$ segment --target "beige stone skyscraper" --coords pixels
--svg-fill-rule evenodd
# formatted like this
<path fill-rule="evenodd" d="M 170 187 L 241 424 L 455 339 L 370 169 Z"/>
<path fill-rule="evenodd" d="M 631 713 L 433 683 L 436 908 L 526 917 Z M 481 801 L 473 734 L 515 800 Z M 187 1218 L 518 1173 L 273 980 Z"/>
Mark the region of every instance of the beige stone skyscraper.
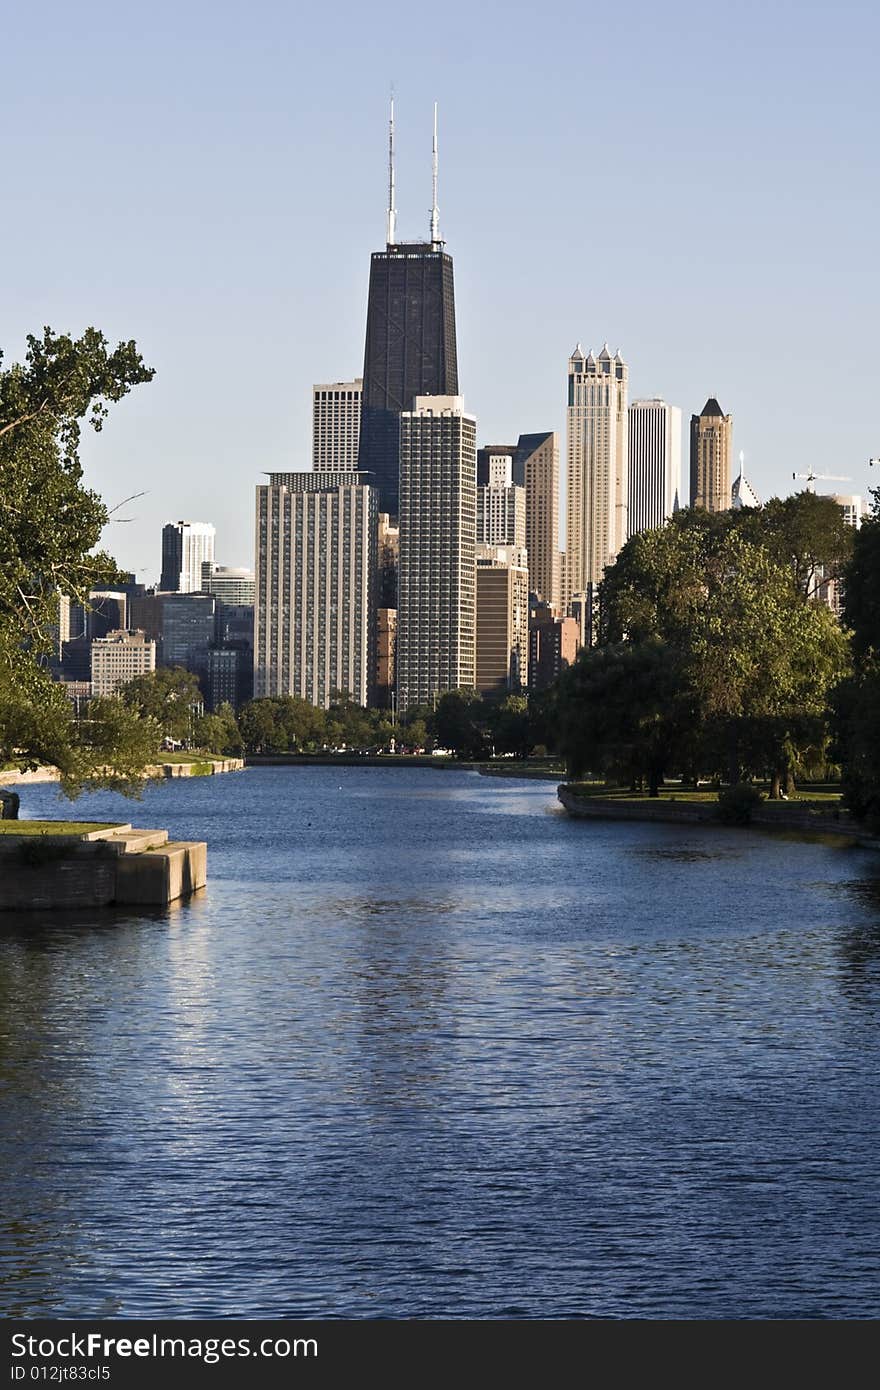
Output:
<path fill-rule="evenodd" d="M 526 551 L 521 547 L 477 543 L 476 551 L 476 687 L 480 693 L 519 692 L 527 686 L 529 646 L 529 575 Z"/>
<path fill-rule="evenodd" d="M 597 358 L 591 352 L 585 357 L 579 344 L 568 362 L 567 463 L 566 591 L 562 598 L 566 609 L 573 595 L 602 580 L 606 565 L 611 564 L 627 538 L 627 511 L 628 419 L 627 410 L 628 370 L 619 351 L 613 358 L 606 343 Z"/>
<path fill-rule="evenodd" d="M 702 508 L 709 512 L 720 512 L 730 509 L 732 502 L 732 416 L 724 415 L 716 399 L 709 397 L 700 415 L 691 416 L 690 463 L 690 506 Z"/>
<path fill-rule="evenodd" d="M 254 654 L 254 695 L 258 698 L 291 694 L 327 709 L 337 692 L 347 693 L 362 706 L 370 703 L 375 671 L 375 606 L 377 524 L 377 492 L 362 474 L 345 471 L 312 473 L 298 471 L 269 474 L 269 483 L 256 488 L 256 594 Z"/>

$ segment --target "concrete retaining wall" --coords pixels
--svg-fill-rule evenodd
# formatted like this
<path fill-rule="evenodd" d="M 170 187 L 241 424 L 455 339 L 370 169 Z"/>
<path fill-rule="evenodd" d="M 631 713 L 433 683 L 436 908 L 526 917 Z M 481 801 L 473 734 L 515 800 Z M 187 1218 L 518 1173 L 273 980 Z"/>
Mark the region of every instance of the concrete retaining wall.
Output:
<path fill-rule="evenodd" d="M 0 910 L 87 909 L 123 903 L 163 906 L 206 886 L 207 845 L 203 842 L 169 842 L 166 831 L 140 831 L 124 826 L 89 833 L 89 838 L 48 834 L 16 836 L 13 832 L 0 834 Z"/>
<path fill-rule="evenodd" d="M 558 799 L 569 814 L 577 818 L 678 823 L 699 823 L 720 824 L 717 802 L 693 802 L 665 800 L 642 800 L 635 802 L 595 796 L 579 797 L 564 784 L 557 787 Z M 816 811 L 801 809 L 795 804 L 764 802 L 753 811 L 750 824 L 754 827 L 841 835 L 864 842 L 866 832 L 846 812 L 836 808 Z"/>
<path fill-rule="evenodd" d="M 245 765 L 244 759 L 237 758 L 210 759 L 206 758 L 195 763 L 201 771 L 193 773 L 193 764 L 183 763 L 164 763 L 150 766 L 145 769 L 144 775 L 146 779 L 185 777 L 196 775 L 211 775 L 241 770 Z M 14 788 L 24 785 L 55 782 L 60 781 L 60 773 L 55 767 L 43 767 L 30 771 L 8 770 L 0 772 L 0 786 Z"/>
<path fill-rule="evenodd" d="M 181 778 L 219 774 L 243 769 L 245 764 L 243 759 L 218 759 L 212 760 L 207 758 L 194 763 L 166 763 L 152 766 L 146 769 L 146 776 L 150 778 Z"/>

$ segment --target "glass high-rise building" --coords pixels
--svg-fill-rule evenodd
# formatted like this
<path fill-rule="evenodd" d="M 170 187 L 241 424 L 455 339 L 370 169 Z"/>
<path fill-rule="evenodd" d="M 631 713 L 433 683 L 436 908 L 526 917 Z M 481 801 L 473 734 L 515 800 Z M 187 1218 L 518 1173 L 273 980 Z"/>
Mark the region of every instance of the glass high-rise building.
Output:
<path fill-rule="evenodd" d="M 437 196 L 437 110 L 434 106 L 433 169 L 433 194 L 428 241 L 404 242 L 397 239 L 394 160 L 394 108 L 392 99 L 389 128 L 389 172 L 386 247 L 371 257 L 362 393 L 362 408 L 358 468 L 371 474 L 379 495 L 379 510 L 396 520 L 399 508 L 400 415 L 413 409 L 416 396 L 456 397 L 459 393 L 455 320 L 453 262 L 440 235 Z"/>
<path fill-rule="evenodd" d="M 163 592 L 193 593 L 201 590 L 201 563 L 214 560 L 215 528 L 211 523 L 180 521 L 164 525 L 162 533 L 162 568 L 159 588 Z"/>
<path fill-rule="evenodd" d="M 389 244 L 384 251 L 372 254 L 367 317 L 359 459 L 359 469 L 372 474 L 379 492 L 379 510 L 395 517 L 399 510 L 399 463 L 400 413 L 411 410 L 416 396 L 458 396 L 458 379 L 452 257 L 445 250 L 442 242 Z"/>

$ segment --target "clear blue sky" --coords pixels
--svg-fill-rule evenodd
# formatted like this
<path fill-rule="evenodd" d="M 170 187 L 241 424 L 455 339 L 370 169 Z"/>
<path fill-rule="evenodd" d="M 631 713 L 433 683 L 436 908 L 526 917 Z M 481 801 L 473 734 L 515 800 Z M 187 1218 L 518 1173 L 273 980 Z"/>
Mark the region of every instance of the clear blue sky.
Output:
<path fill-rule="evenodd" d="M 112 503 L 147 488 L 107 535 L 114 554 L 149 582 L 158 578 L 161 524 L 180 517 L 215 522 L 221 562 L 252 563 L 254 485 L 264 470 L 309 466 L 311 383 L 361 374 L 369 253 L 384 243 L 386 96 L 393 80 L 397 101 L 399 235 L 423 237 L 429 223 L 431 102 L 441 103 L 441 229 L 455 258 L 461 385 L 484 442 L 564 425 L 566 361 L 573 344 L 620 346 L 630 366 L 631 396 L 661 395 L 690 415 L 712 393 L 734 417 L 734 446 L 761 495 L 790 492 L 794 469 L 853 475 L 827 490 L 866 491 L 868 455 L 880 453 L 880 325 L 878 168 L 880 9 L 873 1 L 697 3 L 447 3 L 434 7 L 393 4 L 171 3 L 53 3 L 5 9 L 3 42 L 3 347 L 9 360 L 21 356 L 27 331 L 98 326 L 112 339 L 134 337 L 158 375 L 119 406 L 87 450 L 88 480 Z"/>

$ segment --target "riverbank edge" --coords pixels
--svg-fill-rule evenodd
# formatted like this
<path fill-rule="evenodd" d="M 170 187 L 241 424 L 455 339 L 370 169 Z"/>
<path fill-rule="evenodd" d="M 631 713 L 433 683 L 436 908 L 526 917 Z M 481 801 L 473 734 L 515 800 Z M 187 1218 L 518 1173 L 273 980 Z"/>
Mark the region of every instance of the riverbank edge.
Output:
<path fill-rule="evenodd" d="M 564 783 L 557 786 L 557 797 L 567 814 L 575 818 L 667 823 L 720 825 L 717 802 L 628 801 L 597 796 L 581 797 Z M 880 840 L 871 838 L 862 826 L 844 811 L 799 810 L 791 803 L 765 803 L 753 809 L 748 828 L 785 831 L 823 836 L 833 835 L 864 848 L 880 849 Z"/>
<path fill-rule="evenodd" d="M 36 835 L 16 832 L 17 822 L 6 822 L 0 840 L 0 914 L 5 911 L 58 911 L 87 910 L 116 906 L 165 907 L 202 889 L 207 884 L 207 844 L 203 841 L 171 841 L 166 830 L 134 828 L 130 823 L 99 823 L 84 832 L 60 830 L 67 822 L 58 820 L 59 834 L 48 830 Z"/>
<path fill-rule="evenodd" d="M 144 772 L 144 781 L 183 777 L 212 775 L 241 770 L 245 767 L 245 760 L 240 758 L 219 758 L 211 759 L 206 757 L 189 763 L 165 763 L 148 766 Z M 61 781 L 58 769 L 51 767 L 43 767 L 29 771 L 11 770 L 0 772 L 0 786 L 12 788 Z"/>
<path fill-rule="evenodd" d="M 526 762 L 511 759 L 492 763 L 481 761 L 462 760 L 449 756 L 437 757 L 430 755 L 402 754 L 294 754 L 259 754 L 247 755 L 244 761 L 247 767 L 301 767 L 316 766 L 406 768 L 425 768 L 439 770 L 475 771 L 482 775 L 526 779 L 539 779 L 557 782 L 561 771 L 531 766 Z"/>

